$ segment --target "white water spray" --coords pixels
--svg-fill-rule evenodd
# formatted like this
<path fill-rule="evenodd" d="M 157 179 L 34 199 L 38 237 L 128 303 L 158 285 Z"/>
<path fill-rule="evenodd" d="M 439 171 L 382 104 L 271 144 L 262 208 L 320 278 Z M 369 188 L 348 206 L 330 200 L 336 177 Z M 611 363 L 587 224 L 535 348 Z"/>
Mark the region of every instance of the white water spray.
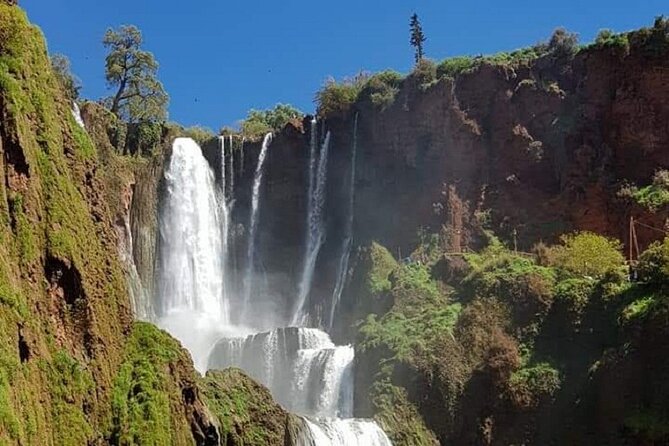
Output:
<path fill-rule="evenodd" d="M 242 320 L 244 320 L 250 302 L 252 291 L 252 280 L 254 273 L 256 235 L 258 223 L 258 216 L 260 193 L 263 178 L 265 161 L 268 148 L 272 140 L 272 133 L 268 133 L 264 137 L 256 168 L 253 185 L 252 194 L 251 212 L 249 226 L 247 252 L 247 258 L 246 273 L 244 279 L 244 292 L 242 316 Z"/>
<path fill-rule="evenodd" d="M 216 339 L 221 336 L 221 327 L 229 322 L 228 305 L 223 292 L 223 243 L 221 235 L 221 211 L 216 192 L 213 172 L 205 159 L 199 146 L 191 138 L 177 138 L 174 142 L 171 160 L 165 175 L 165 194 L 163 198 L 159 220 L 160 241 L 158 281 L 158 324 L 169 331 L 189 349 L 197 368 L 202 371 L 206 365 L 206 358 Z"/>
<path fill-rule="evenodd" d="M 316 419 L 301 417 L 298 432 L 293 444 L 295 446 L 392 446 L 390 440 L 375 422 L 369 420 L 357 419 L 326 419 L 320 418 Z"/>
<path fill-rule="evenodd" d="M 76 101 L 72 101 L 72 109 L 71 111 L 74 118 L 77 124 L 83 129 L 85 129 L 85 124 L 82 118 L 81 114 L 80 109 Z"/>
<path fill-rule="evenodd" d="M 354 203 L 356 158 L 357 152 L 358 114 L 356 113 L 354 120 L 353 142 L 352 146 L 351 165 L 349 179 L 348 202 L 348 212 L 341 252 L 336 283 L 333 293 L 328 322 L 328 326 L 331 331 L 334 323 L 335 314 L 340 301 L 343 290 L 345 286 L 348 272 L 348 265 L 352 248 L 353 242 Z"/>
<path fill-rule="evenodd" d="M 309 191 L 306 250 L 302 273 L 298 288 L 298 296 L 291 320 L 291 325 L 298 326 L 306 324 L 308 318 L 307 301 L 310 291 L 317 259 L 321 247 L 324 241 L 323 220 L 322 213 L 326 197 L 327 161 L 331 135 L 328 130 L 319 154 L 317 170 L 314 171 L 316 164 L 316 123 L 312 120 L 310 161 Z"/>

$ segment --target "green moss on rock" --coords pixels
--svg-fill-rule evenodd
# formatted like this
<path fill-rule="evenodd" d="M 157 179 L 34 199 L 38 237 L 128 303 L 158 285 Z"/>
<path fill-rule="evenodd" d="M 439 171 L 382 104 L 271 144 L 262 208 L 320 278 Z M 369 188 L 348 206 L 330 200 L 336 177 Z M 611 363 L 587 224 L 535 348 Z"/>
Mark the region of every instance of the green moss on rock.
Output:
<path fill-rule="evenodd" d="M 285 444 L 288 418 L 288 413 L 274 401 L 268 389 L 252 380 L 239 369 L 230 368 L 222 371 L 209 371 L 201 382 L 201 386 L 207 405 L 219 422 L 221 443 L 248 446 L 269 446 L 274 445 L 281 446 Z"/>

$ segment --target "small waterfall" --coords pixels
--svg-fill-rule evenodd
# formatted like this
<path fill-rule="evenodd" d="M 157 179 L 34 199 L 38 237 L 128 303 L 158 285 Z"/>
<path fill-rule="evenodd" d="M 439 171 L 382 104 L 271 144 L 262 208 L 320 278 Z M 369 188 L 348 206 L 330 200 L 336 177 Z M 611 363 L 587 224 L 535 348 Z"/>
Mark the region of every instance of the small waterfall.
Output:
<path fill-rule="evenodd" d="M 155 316 L 153 312 L 151 301 L 138 273 L 133 255 L 133 243 L 129 212 L 128 211 L 124 217 L 124 226 L 121 228 L 117 226 L 119 245 L 118 247 L 120 259 L 125 270 L 128 292 L 132 307 L 134 317 L 139 320 L 149 321 L 154 320 Z"/>
<path fill-rule="evenodd" d="M 222 339 L 217 343 L 210 356 L 209 368 L 239 367 L 269 388 L 276 399 L 288 409 L 301 414 L 323 417 L 351 417 L 353 412 L 353 378 L 352 371 L 354 352 L 352 346 L 335 346 L 326 333 L 317 329 L 288 327 L 275 329 L 269 332 L 250 335 L 245 338 Z"/>
<path fill-rule="evenodd" d="M 85 124 L 82 118 L 81 114 L 80 109 L 76 101 L 72 101 L 72 109 L 71 111 L 74 118 L 77 124 L 83 129 L 85 129 Z"/>
<path fill-rule="evenodd" d="M 248 237 L 247 258 L 246 273 L 244 279 L 244 295 L 242 315 L 242 320 L 244 320 L 248 306 L 250 302 L 252 291 L 252 283 L 254 272 L 256 235 L 258 223 L 258 216 L 260 193 L 264 171 L 264 167 L 267 151 L 272 139 L 272 133 L 268 133 L 264 138 L 258 160 L 255 173 L 252 192 L 252 198 Z"/>
<path fill-rule="evenodd" d="M 157 298 L 158 324 L 173 334 L 190 350 L 197 368 L 204 371 L 208 354 L 215 341 L 221 336 L 221 327 L 227 324 L 229 318 L 227 301 L 223 293 L 223 243 L 221 235 L 221 211 L 215 187 L 214 174 L 204 157 L 199 146 L 191 138 L 178 138 L 174 141 L 171 159 L 165 174 L 165 193 L 162 199 L 159 221 L 159 262 Z"/>
<path fill-rule="evenodd" d="M 354 203 L 356 158 L 357 152 L 358 114 L 356 113 L 354 120 L 353 142 L 352 146 L 351 163 L 349 179 L 348 204 L 348 212 L 341 252 L 336 283 L 334 288 L 328 322 L 328 326 L 331 331 L 334 323 L 335 314 L 345 285 L 348 272 L 348 265 L 352 248 L 353 242 Z"/>
<path fill-rule="evenodd" d="M 318 254 L 324 241 L 323 222 L 323 217 L 322 213 L 326 197 L 327 161 L 331 135 L 328 130 L 320 152 L 316 171 L 316 154 L 317 140 L 316 121 L 312 120 L 309 174 L 309 189 L 307 221 L 307 236 L 305 258 L 301 277 L 298 288 L 298 296 L 290 324 L 296 326 L 303 325 L 307 322 L 308 316 L 306 309 L 307 301 L 310 291 Z"/>
<path fill-rule="evenodd" d="M 233 140 L 233 136 L 229 134 L 229 152 L 230 156 L 229 171 L 229 185 L 228 200 L 230 211 L 234 203 L 234 184 L 235 180 L 234 161 Z"/>
<path fill-rule="evenodd" d="M 392 446 L 391 442 L 387 436 L 374 421 L 359 419 L 315 419 L 304 417 L 300 417 L 295 440 L 294 438 L 293 446 Z"/>
<path fill-rule="evenodd" d="M 230 220 L 229 203 L 226 193 L 227 174 L 225 151 L 225 136 L 219 136 L 220 152 L 221 161 L 220 168 L 221 183 L 219 195 L 219 205 L 221 220 L 221 242 L 222 286 L 222 295 L 226 295 L 227 274 L 228 252 Z"/>

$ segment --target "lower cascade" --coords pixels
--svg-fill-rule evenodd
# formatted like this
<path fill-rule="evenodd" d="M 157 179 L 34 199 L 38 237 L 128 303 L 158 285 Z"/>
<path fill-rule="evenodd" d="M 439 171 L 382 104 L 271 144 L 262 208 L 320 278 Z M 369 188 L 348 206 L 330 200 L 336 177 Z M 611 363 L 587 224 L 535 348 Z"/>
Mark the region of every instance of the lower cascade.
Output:
<path fill-rule="evenodd" d="M 225 175 L 225 165 L 220 165 L 222 185 L 216 185 L 214 172 L 205 159 L 199 146 L 190 138 L 178 138 L 174 141 L 172 156 L 165 173 L 165 188 L 160 204 L 158 266 L 158 284 L 154 298 L 157 323 L 177 338 L 190 351 L 197 369 L 202 373 L 209 369 L 238 367 L 268 388 L 278 402 L 298 416 L 292 439 L 295 446 L 341 446 L 345 445 L 388 446 L 391 442 L 375 421 L 353 418 L 353 371 L 355 352 L 351 345 L 335 345 L 328 334 L 320 329 L 300 326 L 281 327 L 278 321 L 268 324 L 258 312 L 245 311 L 253 306 L 252 279 L 253 259 L 255 255 L 255 233 L 259 225 L 260 190 L 266 153 L 271 143 L 271 133 L 265 138 L 257 165 L 252 194 L 253 201 L 249 220 L 251 225 L 247 249 L 249 261 L 242 290 L 227 283 L 233 275 L 226 271 L 228 264 L 226 244 L 230 225 L 234 224 L 229 217 L 225 192 L 234 193 L 233 175 Z M 293 321 L 301 324 L 310 319 L 308 314 Z M 225 149 L 221 138 L 221 156 L 224 163 Z"/>

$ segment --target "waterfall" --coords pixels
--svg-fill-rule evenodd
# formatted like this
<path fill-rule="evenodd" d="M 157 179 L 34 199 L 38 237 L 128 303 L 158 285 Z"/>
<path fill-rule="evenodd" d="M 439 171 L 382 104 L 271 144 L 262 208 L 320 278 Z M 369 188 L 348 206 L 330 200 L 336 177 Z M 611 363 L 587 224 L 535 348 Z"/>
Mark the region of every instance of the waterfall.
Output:
<path fill-rule="evenodd" d="M 123 227 L 116 226 L 118 237 L 118 247 L 120 259 L 125 271 L 126 282 L 134 317 L 139 320 L 150 321 L 154 319 L 153 311 L 150 298 L 141 280 L 134 260 L 133 251 L 133 243 L 129 212 L 124 215 L 124 223 Z"/>
<path fill-rule="evenodd" d="M 72 109 L 71 111 L 76 123 L 83 129 L 85 129 L 85 125 L 83 119 L 82 120 L 80 109 L 76 101 L 72 101 Z"/>
<path fill-rule="evenodd" d="M 203 373 L 210 368 L 239 367 L 268 387 L 277 401 L 297 414 L 294 444 L 313 446 L 390 446 L 390 441 L 374 421 L 352 418 L 354 389 L 353 372 L 355 352 L 351 345 L 335 345 L 327 333 L 316 328 L 298 327 L 276 327 L 256 334 L 231 322 L 240 320 L 250 326 L 263 325 L 264 319 L 276 321 L 275 313 L 265 310 L 266 302 L 253 298 L 256 255 L 255 249 L 259 217 L 260 196 L 267 154 L 273 135 L 267 134 L 263 141 L 252 183 L 246 269 L 240 302 L 233 299 L 227 272 L 227 241 L 230 234 L 230 212 L 234 171 L 232 145 L 230 140 L 230 162 L 226 163 L 226 138 L 220 138 L 220 166 L 221 183 L 217 188 L 214 172 L 205 159 L 199 146 L 190 138 L 177 138 L 174 142 L 171 158 L 165 172 L 163 193 L 160 200 L 156 298 L 156 323 L 179 339 L 190 352 L 197 370 Z M 300 286 L 300 301 L 296 309 L 295 323 L 302 325 L 311 317 L 305 304 L 319 250 L 324 238 L 323 212 L 330 133 L 326 134 L 319 155 L 314 125 L 312 129 L 310 201 L 307 256 Z M 277 307 L 282 303 L 271 301 Z"/>
<path fill-rule="evenodd" d="M 352 371 L 354 352 L 352 346 L 335 346 L 326 333 L 317 329 L 288 327 L 252 335 L 242 338 L 221 339 L 212 350 L 208 364 L 210 368 L 239 367 L 269 388 L 276 399 L 288 409 L 301 414 L 322 417 L 351 417 L 353 412 L 353 378 Z"/>
<path fill-rule="evenodd" d="M 221 336 L 221 327 L 228 323 L 229 318 L 227 301 L 223 293 L 223 241 L 221 235 L 221 210 L 215 187 L 214 174 L 204 157 L 199 146 L 191 138 L 178 138 L 174 141 L 171 159 L 165 174 L 165 192 L 161 204 L 159 219 L 159 263 L 157 297 L 158 325 L 168 330 L 190 350 L 197 368 L 203 371 L 207 356 L 216 339 Z"/>
<path fill-rule="evenodd" d="M 229 202 L 226 195 L 226 182 L 227 184 L 225 149 L 225 136 L 219 136 L 220 152 L 221 161 L 220 166 L 221 185 L 219 195 L 219 207 L 221 219 L 221 255 L 222 277 L 222 295 L 226 295 L 227 273 L 228 254 L 229 234 L 230 223 Z"/>
<path fill-rule="evenodd" d="M 346 283 L 346 279 L 348 272 L 348 265 L 352 248 L 353 242 L 354 202 L 356 158 L 357 152 L 358 114 L 356 113 L 354 120 L 353 140 L 351 152 L 351 164 L 349 178 L 348 203 L 348 211 L 341 251 L 341 255 L 338 267 L 337 279 L 334 288 L 329 315 L 328 326 L 330 330 L 332 329 L 336 310 L 341 298 L 342 293 Z"/>
<path fill-rule="evenodd" d="M 324 240 L 323 223 L 322 213 L 326 196 L 327 162 L 331 135 L 328 130 L 320 152 L 316 171 L 316 154 L 317 140 L 316 121 L 312 120 L 310 155 L 307 224 L 307 234 L 306 249 L 302 273 L 298 288 L 298 295 L 291 321 L 291 325 L 302 325 L 306 323 L 308 316 L 305 308 L 310 291 L 314 272 L 319 252 Z"/>
<path fill-rule="evenodd" d="M 233 136 L 229 135 L 229 152 L 230 156 L 229 171 L 229 189 L 228 200 L 230 211 L 234 203 L 234 183 L 235 179 L 234 162 L 233 140 Z"/>
<path fill-rule="evenodd" d="M 265 160 L 268 148 L 272 140 L 272 133 L 268 133 L 264 138 L 258 160 L 255 172 L 252 193 L 252 198 L 248 237 L 246 273 L 244 279 L 244 292 L 242 316 L 243 321 L 251 298 L 252 290 L 252 283 L 254 272 L 256 235 L 258 223 L 258 216 L 260 192 L 263 177 Z"/>
<path fill-rule="evenodd" d="M 292 446 L 392 446 L 392 444 L 386 435 L 375 422 L 369 420 L 355 419 L 312 419 L 305 417 L 300 417 L 296 436 Z"/>

